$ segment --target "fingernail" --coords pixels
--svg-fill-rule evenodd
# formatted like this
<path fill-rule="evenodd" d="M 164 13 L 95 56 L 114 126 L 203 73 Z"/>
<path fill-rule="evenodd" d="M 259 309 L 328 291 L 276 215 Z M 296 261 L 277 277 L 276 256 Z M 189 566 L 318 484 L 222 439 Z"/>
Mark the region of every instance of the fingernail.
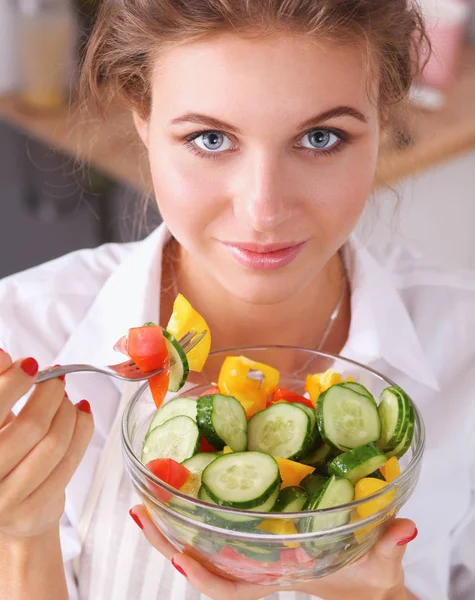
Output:
<path fill-rule="evenodd" d="M 38 373 L 39 367 L 37 361 L 33 358 L 30 357 L 25 359 L 20 363 L 20 368 L 28 375 L 32 377 Z"/>
<path fill-rule="evenodd" d="M 143 530 L 143 526 L 139 518 L 133 511 L 133 509 L 129 509 L 129 514 L 138 526 Z"/>
<path fill-rule="evenodd" d="M 178 572 L 186 578 L 187 578 L 187 574 L 186 573 L 182 567 L 176 563 L 174 558 L 173 557 L 171 561 L 172 563 L 172 564 Z"/>
<path fill-rule="evenodd" d="M 92 414 L 91 408 L 89 402 L 86 400 L 82 400 L 76 404 L 78 409 L 79 410 L 88 414 Z"/>
<path fill-rule="evenodd" d="M 58 380 L 59 379 L 64 382 L 65 380 L 65 375 L 60 375 L 62 376 L 58 376 Z M 62 365 L 57 364 L 52 368 L 60 367 Z"/>
<path fill-rule="evenodd" d="M 416 527 L 414 532 L 411 537 L 401 539 L 397 544 L 397 546 L 403 546 L 409 543 L 415 539 L 417 537 L 418 533 L 418 529 Z"/>

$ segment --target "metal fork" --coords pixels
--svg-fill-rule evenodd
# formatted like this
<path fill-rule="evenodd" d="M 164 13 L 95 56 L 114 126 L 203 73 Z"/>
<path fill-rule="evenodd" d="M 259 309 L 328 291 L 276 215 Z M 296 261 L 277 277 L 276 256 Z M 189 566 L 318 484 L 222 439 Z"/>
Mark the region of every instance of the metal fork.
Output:
<path fill-rule="evenodd" d="M 121 363 L 99 367 L 87 364 L 75 364 L 52 367 L 39 372 L 36 382 L 39 383 L 73 373 L 86 372 L 94 372 L 110 376 L 120 380 L 136 382 L 145 381 L 162 372 L 162 368 L 145 374 L 133 361 L 129 360 Z M 189 353 L 204 337 L 207 333 L 206 329 L 202 334 L 188 333 L 179 340 L 181 346 L 185 353 Z M 175 364 L 172 360 L 171 367 Z"/>

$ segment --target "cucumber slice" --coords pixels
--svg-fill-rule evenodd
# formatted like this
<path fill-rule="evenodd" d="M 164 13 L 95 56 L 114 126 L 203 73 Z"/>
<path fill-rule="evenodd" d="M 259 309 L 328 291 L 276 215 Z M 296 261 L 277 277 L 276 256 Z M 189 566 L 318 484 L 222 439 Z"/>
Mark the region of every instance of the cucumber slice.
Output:
<path fill-rule="evenodd" d="M 157 427 L 161 425 L 168 420 L 177 416 L 188 416 L 196 422 L 197 418 L 197 403 L 195 399 L 183 398 L 177 398 L 167 402 L 157 411 L 150 424 L 148 432 L 150 432 Z"/>
<path fill-rule="evenodd" d="M 297 461 L 309 451 L 313 441 L 311 420 L 305 411 L 291 403 L 277 403 L 255 414 L 248 423 L 248 446 L 249 450 L 261 451 L 279 457 Z"/>
<path fill-rule="evenodd" d="M 198 451 L 200 443 L 200 433 L 197 424 L 190 418 L 186 416 L 177 416 L 169 420 L 152 430 L 145 438 L 141 459 L 143 464 L 146 464 L 152 460 L 159 458 L 171 458 L 178 462 L 182 462 L 192 456 Z"/>
<path fill-rule="evenodd" d="M 320 492 L 312 497 L 303 509 L 308 510 L 314 510 L 334 507 L 346 504 L 354 500 L 354 488 L 350 481 L 346 479 L 340 479 L 332 475 Z M 300 531 L 303 533 L 320 531 L 330 529 L 344 525 L 349 521 L 351 510 L 343 510 L 329 514 L 321 514 L 303 519 L 300 526 Z"/>
<path fill-rule="evenodd" d="M 387 462 L 387 457 L 383 452 L 372 443 L 370 443 L 351 450 L 336 457 L 329 466 L 329 473 L 338 477 L 347 478 L 354 486 L 361 479 L 368 476 Z"/>
<path fill-rule="evenodd" d="M 410 414 L 410 402 L 406 394 L 399 388 L 395 387 L 391 387 L 384 390 L 381 395 L 381 401 L 378 410 L 382 426 L 381 431 L 381 435 L 377 443 L 378 447 L 385 451 L 391 451 L 402 442 L 406 431 L 406 420 Z"/>
<path fill-rule="evenodd" d="M 201 486 L 201 479 L 204 469 L 214 460 L 220 455 L 216 453 L 199 453 L 181 463 L 192 473 L 192 475 L 180 490 L 182 492 L 193 497 L 198 497 L 198 493 Z"/>
<path fill-rule="evenodd" d="M 169 391 L 176 392 L 180 390 L 186 382 L 189 372 L 189 366 L 186 354 L 176 339 L 167 330 L 162 329 L 169 355 L 171 366 L 170 370 Z"/>
<path fill-rule="evenodd" d="M 312 427 L 312 431 L 315 432 L 317 428 L 316 417 L 316 412 L 309 407 L 304 404 L 298 403 L 293 403 L 293 404 L 306 412 L 310 419 Z"/>
<path fill-rule="evenodd" d="M 342 382 L 341 384 L 337 384 L 343 387 L 353 390 L 357 393 L 358 393 L 367 397 L 373 401 L 376 405 L 376 401 L 373 396 L 366 387 L 361 384 L 357 382 Z"/>
<path fill-rule="evenodd" d="M 212 446 L 218 450 L 222 450 L 226 446 L 230 447 L 233 451 L 238 452 L 246 450 L 247 446 L 247 431 L 248 425 L 245 412 L 240 402 L 233 397 L 219 394 L 215 394 L 198 398 L 197 403 L 197 419 L 198 425 L 203 435 Z"/>
<path fill-rule="evenodd" d="M 314 473 L 308 475 L 300 482 L 300 486 L 305 490 L 309 497 L 314 496 L 319 493 L 328 480 L 328 477 L 318 474 L 312 474 Z"/>
<path fill-rule="evenodd" d="M 273 511 L 280 512 L 300 512 L 308 500 L 309 496 L 305 490 L 298 486 L 293 486 L 282 489 L 280 492 L 275 506 Z"/>
<path fill-rule="evenodd" d="M 340 385 L 334 385 L 324 392 L 319 398 L 317 405 L 317 421 L 320 432 L 326 443 L 344 451 L 369 443 L 377 441 L 381 435 L 381 423 L 376 403 L 371 399 L 348 388 Z"/>
<path fill-rule="evenodd" d="M 218 453 L 199 453 L 181 463 L 194 474 L 201 476 L 205 468 L 213 461 L 220 456 Z"/>
<path fill-rule="evenodd" d="M 254 507 L 250 509 L 246 509 L 249 514 L 249 516 L 229 514 L 218 513 L 213 511 L 205 514 L 208 521 L 222 527 L 230 529 L 237 529 L 241 526 L 247 527 L 251 522 L 255 525 L 259 524 L 261 520 L 252 516 L 252 512 L 271 512 L 274 508 L 279 495 L 279 486 L 275 490 L 263 504 Z M 203 485 L 199 491 L 198 498 L 201 500 L 210 504 L 217 504 L 207 493 Z"/>
<path fill-rule="evenodd" d="M 328 474 L 328 465 L 335 456 L 335 451 L 330 445 L 324 444 L 325 445 L 320 445 L 313 451 L 304 458 L 299 461 L 303 464 L 315 467 L 321 474 L 326 475 Z"/>
<path fill-rule="evenodd" d="M 219 505 L 242 509 L 250 509 L 263 504 L 280 486 L 281 481 L 278 463 L 272 456 L 259 452 L 234 452 L 219 457 L 209 464 L 202 473 L 202 484 L 211 500 Z"/>
<path fill-rule="evenodd" d="M 399 445 L 392 450 L 386 453 L 388 459 L 395 455 L 399 459 L 403 457 L 409 449 L 412 443 L 414 432 L 414 420 L 415 422 L 414 412 L 411 405 L 410 410 L 410 415 L 407 422 L 406 427 L 406 432 L 403 439 Z"/>

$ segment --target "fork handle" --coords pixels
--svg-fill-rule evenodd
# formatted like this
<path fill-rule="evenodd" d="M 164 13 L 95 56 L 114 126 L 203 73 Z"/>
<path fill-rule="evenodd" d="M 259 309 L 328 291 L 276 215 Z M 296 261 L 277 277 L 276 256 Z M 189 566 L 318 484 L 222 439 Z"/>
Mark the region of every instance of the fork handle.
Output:
<path fill-rule="evenodd" d="M 90 365 L 84 364 L 75 364 L 77 365 L 72 365 L 53 367 L 40 371 L 37 376 L 36 383 L 41 383 L 49 380 L 54 379 L 67 374 L 79 372 L 94 372 L 97 370 Z"/>

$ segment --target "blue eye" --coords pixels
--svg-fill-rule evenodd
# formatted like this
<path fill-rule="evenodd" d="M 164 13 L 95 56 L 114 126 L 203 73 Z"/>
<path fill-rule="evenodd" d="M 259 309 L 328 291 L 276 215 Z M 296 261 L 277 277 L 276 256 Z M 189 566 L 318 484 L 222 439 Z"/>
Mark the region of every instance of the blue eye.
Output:
<path fill-rule="evenodd" d="M 326 129 L 316 129 L 304 135 L 300 144 L 305 148 L 321 150 L 326 150 L 332 148 L 340 142 L 341 138 L 336 134 Z"/>
<path fill-rule="evenodd" d="M 221 152 L 232 149 L 232 143 L 228 136 L 220 132 L 214 131 L 207 132 L 204 132 L 195 137 L 193 141 L 201 150 L 214 153 Z"/>

